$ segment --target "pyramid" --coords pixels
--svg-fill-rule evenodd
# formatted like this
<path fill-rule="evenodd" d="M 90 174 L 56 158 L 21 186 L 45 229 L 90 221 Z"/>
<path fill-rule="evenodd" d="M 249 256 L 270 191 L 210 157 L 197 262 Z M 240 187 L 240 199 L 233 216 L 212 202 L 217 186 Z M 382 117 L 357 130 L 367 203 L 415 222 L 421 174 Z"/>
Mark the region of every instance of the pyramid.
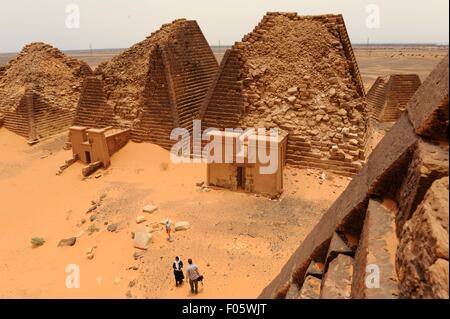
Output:
<path fill-rule="evenodd" d="M 326 272 L 316 287 L 321 287 L 319 298 L 375 298 L 379 299 L 394 298 L 449 298 L 448 283 L 449 257 L 448 248 L 449 173 L 448 134 L 448 105 L 448 82 L 449 68 L 447 56 L 428 77 L 407 104 L 406 110 L 373 151 L 368 161 L 358 175 L 354 177 L 346 189 L 330 208 L 292 256 L 278 275 L 261 293 L 260 298 L 285 298 L 288 292 L 298 298 L 313 293 L 307 271 L 311 263 L 325 263 Z M 352 244 L 353 254 L 339 254 L 327 265 L 332 248 L 330 244 L 337 234 Z M 380 274 L 378 287 L 368 287 L 366 279 L 370 273 Z"/>
<path fill-rule="evenodd" d="M 134 141 L 155 143 L 168 149 L 172 143 L 169 138 L 171 130 L 175 127 L 192 128 L 192 121 L 196 116 L 218 68 L 218 64 L 196 21 L 181 19 L 168 24 L 164 25 L 145 40 L 135 45 L 110 61 L 100 65 L 95 72 L 104 79 L 107 102 L 113 109 L 122 122 L 133 126 L 132 135 Z"/>
<path fill-rule="evenodd" d="M 288 132 L 287 163 L 299 167 L 310 167 L 324 169 L 344 175 L 353 175 L 359 171 L 364 160 L 367 126 L 367 109 L 364 99 L 365 91 L 342 15 L 299 16 L 295 13 L 267 13 L 253 31 L 238 42 L 225 54 L 216 77 L 199 114 L 204 129 L 210 127 L 222 129 L 227 128 L 272 128 L 277 127 Z"/>
<path fill-rule="evenodd" d="M 117 127 L 117 121 L 115 121 L 113 109 L 107 104 L 102 82 L 97 76 L 89 76 L 84 80 L 80 98 L 78 104 L 73 125 L 91 128 L 104 128 L 110 126 Z"/>
<path fill-rule="evenodd" d="M 64 131 L 72 124 L 78 99 L 79 99 L 81 86 L 83 79 L 92 72 L 87 64 L 66 56 L 59 50 L 43 43 L 33 43 L 24 47 L 20 54 L 6 65 L 0 78 L 0 113 L 4 113 L 4 127 L 26 138 L 33 143 L 39 140 Z"/>
<path fill-rule="evenodd" d="M 404 110 L 409 100 L 414 94 L 421 84 L 421 81 L 418 75 L 414 74 L 395 74 L 385 77 L 378 77 L 377 79 L 368 92 L 366 97 L 371 116 L 381 122 L 396 122 Z"/>

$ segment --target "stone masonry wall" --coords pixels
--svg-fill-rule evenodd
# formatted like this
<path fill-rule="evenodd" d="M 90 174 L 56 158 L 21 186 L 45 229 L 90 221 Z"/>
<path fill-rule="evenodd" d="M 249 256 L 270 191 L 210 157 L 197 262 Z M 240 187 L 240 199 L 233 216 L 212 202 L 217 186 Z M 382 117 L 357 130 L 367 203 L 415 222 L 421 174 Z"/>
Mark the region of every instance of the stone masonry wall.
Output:
<path fill-rule="evenodd" d="M 176 124 L 174 116 L 174 105 L 170 96 L 168 84 L 164 65 L 162 49 L 157 45 L 150 56 L 149 69 L 149 73 L 147 77 L 146 87 L 144 91 L 143 102 L 143 108 L 133 126 L 132 133 L 132 139 L 137 142 L 148 142 L 158 144 L 164 148 L 169 149 L 171 145 L 170 137 L 170 133 L 172 129 Z"/>
<path fill-rule="evenodd" d="M 103 88 L 103 83 L 97 76 L 90 76 L 85 79 L 76 112 L 75 118 L 73 122 L 74 125 L 82 126 L 90 128 L 103 128 L 109 126 L 117 126 L 118 124 L 115 120 L 113 110 L 106 102 L 105 94 Z"/>
<path fill-rule="evenodd" d="M 4 127 L 17 134 L 23 137 L 28 138 L 30 135 L 30 125 L 28 116 L 30 108 L 32 110 L 33 97 L 31 91 L 27 91 L 22 97 L 17 108 L 13 111 L 7 111 L 5 114 L 4 123 Z"/>
<path fill-rule="evenodd" d="M 175 40 L 167 41 L 164 47 L 167 57 L 167 68 L 170 73 L 170 78 L 172 79 L 175 98 L 177 117 L 179 126 L 191 129 L 192 125 L 192 120 L 197 117 L 200 107 L 216 74 L 218 67 L 218 63 L 196 21 L 186 21 L 183 27 L 176 30 Z"/>

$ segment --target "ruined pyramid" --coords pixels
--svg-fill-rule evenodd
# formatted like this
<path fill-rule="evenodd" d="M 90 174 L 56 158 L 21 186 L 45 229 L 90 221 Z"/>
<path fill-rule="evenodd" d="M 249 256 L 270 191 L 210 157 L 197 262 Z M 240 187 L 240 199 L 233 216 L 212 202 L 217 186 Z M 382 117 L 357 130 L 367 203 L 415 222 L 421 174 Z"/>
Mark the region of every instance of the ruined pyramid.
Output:
<path fill-rule="evenodd" d="M 403 111 L 404 111 L 409 100 L 414 94 L 421 84 L 421 81 L 418 75 L 414 74 L 395 74 L 387 77 L 378 77 L 377 79 L 368 92 L 366 98 L 371 116 L 381 122 L 393 122 L 397 121 Z"/>
<path fill-rule="evenodd" d="M 172 143 L 170 139 L 170 132 L 175 127 L 192 128 L 192 121 L 196 116 L 217 70 L 218 64 L 196 21 L 181 19 L 168 24 L 164 25 L 145 40 L 135 45 L 110 61 L 100 65 L 95 73 L 103 78 L 107 102 L 112 108 L 122 123 L 133 127 L 132 134 L 133 140 L 151 142 L 168 149 Z"/>
<path fill-rule="evenodd" d="M 292 256 L 276 278 L 263 291 L 260 298 L 287 298 L 291 299 L 324 298 L 449 298 L 448 278 L 449 266 L 448 234 L 449 186 L 448 122 L 449 118 L 448 102 L 449 68 L 447 56 L 428 77 L 407 104 L 406 110 L 373 151 L 364 167 L 330 208 Z"/>
<path fill-rule="evenodd" d="M 0 78 L 0 113 L 4 113 L 4 127 L 28 139 L 31 143 L 52 135 L 65 131 L 72 123 L 83 79 L 92 72 L 89 66 L 83 62 L 67 57 L 59 50 L 43 43 L 33 43 L 24 47 L 20 54 L 6 65 Z"/>
<path fill-rule="evenodd" d="M 226 52 L 217 75 L 199 114 L 204 128 L 213 127 L 221 129 L 239 127 L 246 128 L 255 127 L 270 128 L 277 127 L 288 132 L 287 163 L 299 167 L 315 167 L 346 175 L 352 175 L 359 171 L 364 160 L 367 125 L 367 113 L 364 88 L 342 15 L 299 16 L 295 13 L 267 13 L 255 29 Z"/>

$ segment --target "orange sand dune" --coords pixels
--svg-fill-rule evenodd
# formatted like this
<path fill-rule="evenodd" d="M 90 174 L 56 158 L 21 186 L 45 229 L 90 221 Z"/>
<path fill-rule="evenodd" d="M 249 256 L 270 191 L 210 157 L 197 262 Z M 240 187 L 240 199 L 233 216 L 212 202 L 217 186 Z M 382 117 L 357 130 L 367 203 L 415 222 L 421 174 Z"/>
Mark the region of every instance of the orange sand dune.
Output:
<path fill-rule="evenodd" d="M 83 180 L 81 173 L 82 163 L 76 163 L 59 176 L 55 175 L 59 167 L 71 156 L 71 152 L 62 150 L 65 140 L 64 134 L 31 147 L 27 145 L 25 140 L 4 129 L 0 130 L 0 298 L 123 298 L 127 297 L 166 298 L 191 298 L 188 285 L 175 288 L 171 266 L 174 257 L 179 254 L 187 265 L 187 258 L 193 258 L 205 276 L 205 285 L 200 290 L 199 298 L 255 298 L 280 270 L 294 250 L 348 183 L 348 179 L 331 175 L 320 185 L 317 172 L 287 168 L 285 172 L 285 192 L 280 201 L 272 201 L 255 195 L 216 189 L 206 192 L 195 184 L 205 179 L 206 169 L 204 164 L 171 164 L 168 152 L 155 145 L 130 143 L 112 157 L 112 166 L 98 176 Z M 142 259 L 135 261 L 131 231 L 135 231 L 137 215 L 144 215 L 149 223 L 156 223 L 168 217 L 173 221 L 185 220 L 191 222 L 191 230 L 174 233 L 174 242 L 168 242 L 163 232 L 155 232 L 151 246 Z M 69 263 L 80 266 L 80 289 L 66 288 L 66 267 Z M 102 194 L 107 195 L 97 210 L 95 222 L 91 222 L 86 212 Z M 71 247 L 57 247 L 59 240 L 78 236 L 76 244 Z M 153 214 L 141 213 L 142 207 L 148 203 L 154 203 L 159 209 Z M 31 248 L 31 237 L 43 237 L 46 241 L 42 247 Z M 118 230 L 115 234 L 107 231 L 105 222 L 119 224 Z M 93 223 L 100 230 L 88 236 L 87 228 Z M 88 260 L 86 251 L 94 246 L 94 259 Z"/>

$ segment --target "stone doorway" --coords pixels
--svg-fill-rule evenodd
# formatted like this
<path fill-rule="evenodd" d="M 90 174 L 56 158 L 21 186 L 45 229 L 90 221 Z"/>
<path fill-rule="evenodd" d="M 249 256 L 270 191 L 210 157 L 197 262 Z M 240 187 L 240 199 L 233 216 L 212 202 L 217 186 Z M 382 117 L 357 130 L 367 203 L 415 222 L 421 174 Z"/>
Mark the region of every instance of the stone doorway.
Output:
<path fill-rule="evenodd" d="M 90 164 L 91 162 L 91 155 L 89 151 L 85 151 L 86 163 Z"/>
<path fill-rule="evenodd" d="M 237 167 L 237 188 L 240 189 L 245 189 L 245 167 Z"/>

